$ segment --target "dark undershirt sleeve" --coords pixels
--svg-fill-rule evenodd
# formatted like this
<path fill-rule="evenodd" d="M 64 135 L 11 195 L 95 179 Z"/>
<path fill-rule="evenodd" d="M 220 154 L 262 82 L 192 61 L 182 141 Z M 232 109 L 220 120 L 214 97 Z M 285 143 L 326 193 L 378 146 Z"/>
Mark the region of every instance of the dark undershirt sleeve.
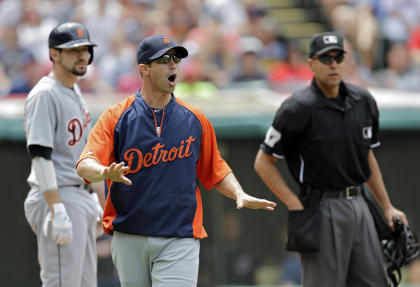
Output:
<path fill-rule="evenodd" d="M 38 145 L 29 145 L 28 150 L 29 148 L 29 152 L 31 159 L 38 156 L 42 157 L 46 159 L 51 159 L 52 148 L 47 147 Z"/>

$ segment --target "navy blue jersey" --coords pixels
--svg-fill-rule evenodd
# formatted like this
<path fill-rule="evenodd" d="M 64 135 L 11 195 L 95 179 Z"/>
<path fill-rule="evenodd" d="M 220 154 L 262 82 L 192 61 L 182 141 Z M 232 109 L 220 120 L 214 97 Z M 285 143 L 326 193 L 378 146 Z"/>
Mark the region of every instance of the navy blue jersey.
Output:
<path fill-rule="evenodd" d="M 108 182 L 110 192 L 107 198 L 104 213 L 104 230 L 110 234 L 115 230 L 125 233 L 152 236 L 205 238 L 207 235 L 203 227 L 201 195 L 198 185 L 199 180 L 208 189 L 223 179 L 231 170 L 218 151 L 214 129 L 201 111 L 188 106 L 173 96 L 165 108 L 160 111 L 149 107 L 139 92 L 135 96 L 131 96 L 103 113 L 91 132 L 89 140 L 79 161 L 84 158 L 94 158 L 104 166 L 108 166 L 113 162 L 124 162 L 130 169 L 124 174 L 134 183 L 130 186 L 116 182 Z"/>

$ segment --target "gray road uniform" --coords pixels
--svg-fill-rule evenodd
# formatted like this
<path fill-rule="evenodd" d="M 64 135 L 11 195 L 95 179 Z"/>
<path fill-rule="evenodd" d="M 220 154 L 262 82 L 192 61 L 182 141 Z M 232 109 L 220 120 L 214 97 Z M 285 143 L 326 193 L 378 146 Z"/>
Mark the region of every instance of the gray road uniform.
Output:
<path fill-rule="evenodd" d="M 32 90 L 26 99 L 24 121 L 27 145 L 38 145 L 52 149 L 51 158 L 54 166 L 59 193 L 72 223 L 73 235 L 71 243 L 67 245 L 57 245 L 56 242 L 42 232 L 42 226 L 47 215 L 50 210 L 42 193 L 39 188 L 33 167 L 27 181 L 31 188 L 24 204 L 26 218 L 37 237 L 39 263 L 41 267 L 41 279 L 44 286 L 96 286 L 96 206 L 83 181 L 76 173 L 75 164 L 85 145 L 91 128 L 91 118 L 77 83 L 73 88 L 64 87 L 59 81 L 51 77 L 47 76 L 42 78 Z"/>

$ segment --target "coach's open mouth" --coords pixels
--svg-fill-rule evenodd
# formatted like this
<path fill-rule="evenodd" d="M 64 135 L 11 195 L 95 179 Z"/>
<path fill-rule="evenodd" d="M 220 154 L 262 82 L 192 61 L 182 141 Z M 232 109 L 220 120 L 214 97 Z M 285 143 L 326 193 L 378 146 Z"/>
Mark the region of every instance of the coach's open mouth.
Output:
<path fill-rule="evenodd" d="M 175 75 L 171 75 L 168 77 L 168 81 L 173 84 L 174 83 L 175 83 L 177 76 Z"/>

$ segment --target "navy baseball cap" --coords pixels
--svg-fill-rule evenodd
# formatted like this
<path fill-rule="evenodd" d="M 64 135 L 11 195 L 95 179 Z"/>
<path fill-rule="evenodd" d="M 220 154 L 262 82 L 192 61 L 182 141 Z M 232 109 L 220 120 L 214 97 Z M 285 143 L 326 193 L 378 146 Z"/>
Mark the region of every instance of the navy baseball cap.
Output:
<path fill-rule="evenodd" d="M 157 34 L 146 38 L 142 40 L 137 49 L 137 60 L 138 64 L 143 64 L 148 63 L 166 54 L 169 50 L 173 49 L 175 51 L 175 55 L 181 58 L 185 58 L 189 55 L 187 49 L 182 46 L 176 45 L 175 41 L 171 38 L 169 36 Z"/>
<path fill-rule="evenodd" d="M 316 34 L 312 39 L 310 43 L 310 48 L 309 57 L 312 58 L 317 55 L 321 55 L 329 51 L 334 50 L 339 50 L 345 53 L 345 51 L 343 45 L 343 38 L 340 34 L 333 32 L 325 32 L 320 34 Z"/>

